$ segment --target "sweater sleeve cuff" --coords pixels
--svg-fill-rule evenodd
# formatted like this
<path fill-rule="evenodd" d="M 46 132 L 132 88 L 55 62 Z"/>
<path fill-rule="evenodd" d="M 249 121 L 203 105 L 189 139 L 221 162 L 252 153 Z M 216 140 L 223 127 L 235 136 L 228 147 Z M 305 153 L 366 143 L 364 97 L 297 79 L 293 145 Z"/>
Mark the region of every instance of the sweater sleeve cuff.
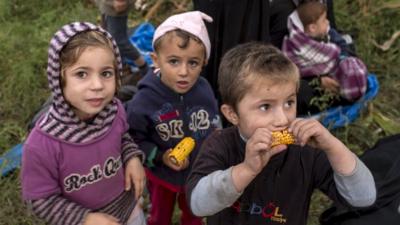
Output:
<path fill-rule="evenodd" d="M 145 154 L 141 151 L 133 151 L 135 152 L 131 152 L 126 154 L 125 155 L 123 158 L 123 162 L 125 166 L 129 160 L 133 158 L 134 157 L 138 157 L 143 165 L 145 162 Z"/>
<path fill-rule="evenodd" d="M 139 157 L 142 163 L 142 165 L 145 161 L 145 156 L 144 152 L 140 150 L 136 144 L 132 139 L 128 133 L 126 133 L 123 135 L 122 142 L 122 152 L 121 157 L 123 164 L 125 164 L 126 165 L 129 160 L 133 157 Z"/>
<path fill-rule="evenodd" d="M 334 177 L 337 189 L 341 196 L 345 198 L 347 202 L 356 207 L 366 207 L 371 205 L 375 202 L 376 198 L 376 191 L 375 182 L 373 177 L 369 169 L 365 165 L 358 157 L 354 155 L 356 159 L 356 166 L 353 172 L 349 175 L 345 176 L 335 172 Z"/>

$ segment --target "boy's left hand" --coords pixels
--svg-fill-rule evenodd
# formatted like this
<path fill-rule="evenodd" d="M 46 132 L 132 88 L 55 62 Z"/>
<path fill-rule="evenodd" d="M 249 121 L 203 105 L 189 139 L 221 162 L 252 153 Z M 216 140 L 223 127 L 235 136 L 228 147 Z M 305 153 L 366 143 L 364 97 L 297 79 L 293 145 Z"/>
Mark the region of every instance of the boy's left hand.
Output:
<path fill-rule="evenodd" d="M 144 188 L 146 180 L 145 177 L 145 172 L 141 162 L 139 158 L 137 157 L 132 157 L 128 162 L 125 168 L 125 190 L 127 191 L 131 189 L 132 184 L 134 185 L 135 195 L 135 199 L 137 200 L 142 195 Z"/>
<path fill-rule="evenodd" d="M 332 167 L 335 172 L 344 176 L 348 176 L 352 174 L 357 164 L 354 153 L 349 150 L 342 142 L 333 135 L 318 121 L 314 119 L 306 119 L 296 118 L 290 126 L 289 131 L 293 133 L 298 143 L 303 146 L 307 144 L 313 147 L 324 151 L 325 152 Z"/>
<path fill-rule="evenodd" d="M 334 144 L 336 139 L 318 120 L 312 119 L 296 118 L 290 126 L 289 131 L 293 133 L 296 138 L 297 143 L 303 146 L 307 144 L 315 148 L 327 151 L 332 148 Z"/>

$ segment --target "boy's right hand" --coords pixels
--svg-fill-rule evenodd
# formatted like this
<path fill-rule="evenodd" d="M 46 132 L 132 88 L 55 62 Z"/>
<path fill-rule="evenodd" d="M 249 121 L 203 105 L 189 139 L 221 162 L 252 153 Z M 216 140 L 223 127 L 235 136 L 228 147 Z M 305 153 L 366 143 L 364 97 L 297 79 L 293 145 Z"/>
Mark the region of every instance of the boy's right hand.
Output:
<path fill-rule="evenodd" d="M 121 225 L 118 220 L 118 219 L 110 215 L 102 213 L 88 213 L 84 221 L 83 225 Z"/>
<path fill-rule="evenodd" d="M 168 166 L 170 168 L 176 171 L 180 171 L 186 169 L 189 165 L 189 160 L 186 158 L 182 164 L 178 165 L 174 164 L 169 158 L 169 155 L 172 150 L 173 149 L 168 149 L 163 155 L 162 159 L 164 164 Z"/>
<path fill-rule="evenodd" d="M 246 149 L 245 158 L 243 163 L 247 168 L 251 172 L 256 175 L 263 169 L 270 159 L 273 156 L 281 152 L 288 147 L 285 145 L 279 145 L 271 148 L 272 140 L 272 131 L 267 128 L 258 128 L 254 133 L 249 139 L 246 144 Z"/>
<path fill-rule="evenodd" d="M 271 148 L 272 140 L 272 131 L 267 128 L 258 128 L 246 143 L 245 158 L 243 162 L 237 165 L 232 168 L 232 177 L 233 183 L 235 187 L 238 192 L 242 192 L 247 186 L 261 171 L 266 165 L 273 156 L 285 150 L 288 147 L 285 145 L 278 145 Z"/>

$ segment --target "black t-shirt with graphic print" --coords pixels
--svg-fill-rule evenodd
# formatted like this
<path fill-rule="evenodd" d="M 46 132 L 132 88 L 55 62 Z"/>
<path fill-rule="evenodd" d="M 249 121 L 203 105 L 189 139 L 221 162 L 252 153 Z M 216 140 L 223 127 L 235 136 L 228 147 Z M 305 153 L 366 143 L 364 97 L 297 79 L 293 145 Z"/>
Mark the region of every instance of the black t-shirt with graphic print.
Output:
<path fill-rule="evenodd" d="M 212 216 L 207 217 L 207 225 L 222 225 L 269 224 L 300 225 L 306 224 L 310 201 L 311 196 L 315 188 L 319 189 L 330 197 L 332 200 L 347 204 L 343 198 L 339 195 L 334 182 L 332 169 L 324 152 L 308 147 L 303 147 L 296 145 L 289 145 L 287 150 L 273 157 L 267 165 L 253 181 L 248 185 L 239 199 L 231 206 L 226 208 Z M 245 142 L 241 139 L 236 127 L 231 127 L 223 130 L 216 131 L 204 142 L 201 150 L 193 166 L 186 184 L 188 194 L 187 199 L 190 200 L 193 189 L 201 178 L 217 170 L 225 170 L 244 161 Z"/>

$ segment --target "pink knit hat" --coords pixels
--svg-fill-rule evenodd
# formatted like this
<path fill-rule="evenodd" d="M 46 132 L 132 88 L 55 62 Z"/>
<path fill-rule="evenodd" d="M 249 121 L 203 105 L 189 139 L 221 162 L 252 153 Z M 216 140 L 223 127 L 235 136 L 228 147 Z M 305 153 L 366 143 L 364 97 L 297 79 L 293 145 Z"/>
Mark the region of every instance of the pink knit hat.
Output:
<path fill-rule="evenodd" d="M 154 49 L 154 42 L 166 33 L 173 30 L 180 29 L 192 34 L 200 39 L 204 45 L 206 49 L 207 60 L 209 59 L 210 55 L 211 46 L 207 30 L 204 21 L 211 22 L 213 21 L 211 17 L 206 14 L 199 11 L 191 11 L 171 16 L 165 20 L 162 24 L 159 25 L 155 31 L 152 44 Z"/>

